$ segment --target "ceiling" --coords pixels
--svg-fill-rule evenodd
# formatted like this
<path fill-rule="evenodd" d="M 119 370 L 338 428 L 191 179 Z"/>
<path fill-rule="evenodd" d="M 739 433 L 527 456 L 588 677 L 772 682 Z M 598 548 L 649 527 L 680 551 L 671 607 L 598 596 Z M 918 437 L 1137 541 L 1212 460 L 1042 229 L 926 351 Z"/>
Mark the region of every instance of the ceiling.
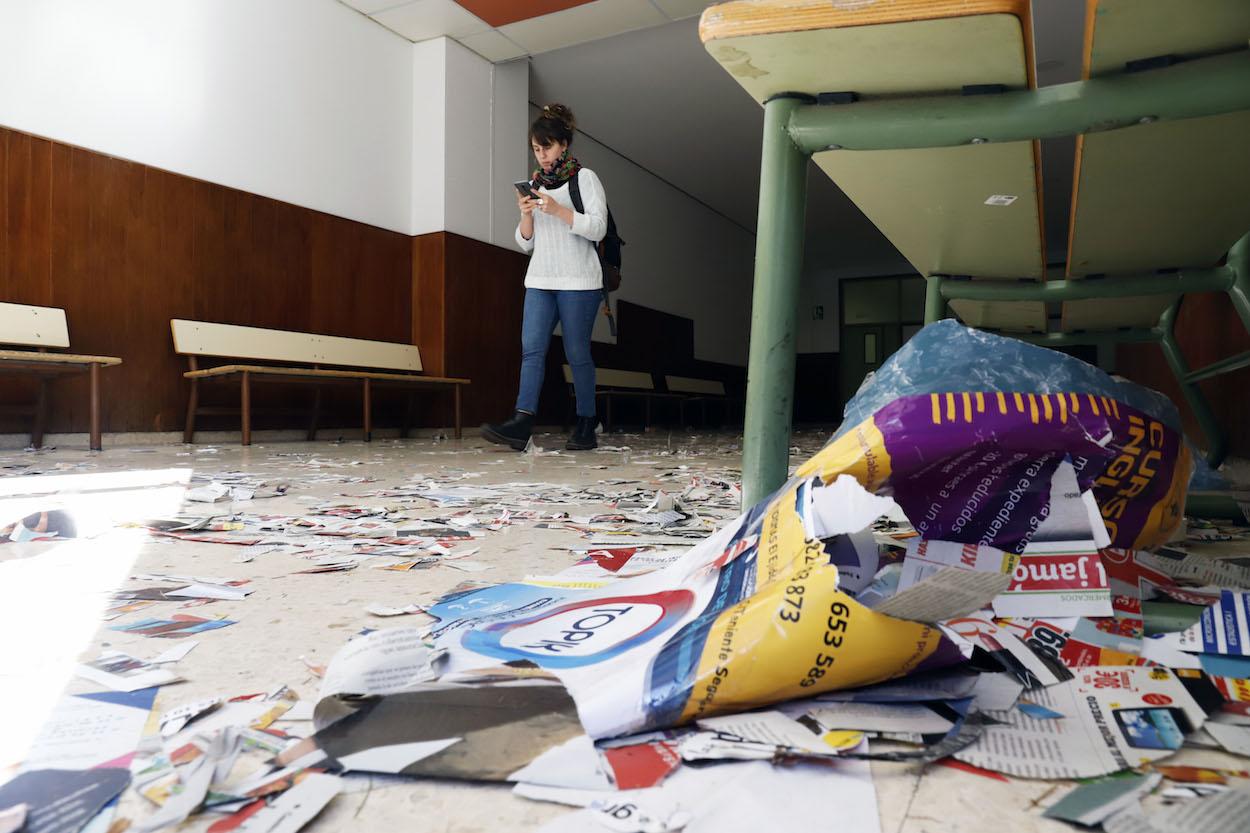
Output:
<path fill-rule="evenodd" d="M 709 3 L 704 0 L 338 0 L 409 40 L 416 42 L 442 36 L 450 37 L 492 62 L 506 61 L 698 16 Z"/>
<path fill-rule="evenodd" d="M 706 53 L 697 35 L 698 16 L 709 3 L 704 0 L 456 0 L 340 0 L 413 41 L 446 35 L 495 62 L 529 56 L 532 103 L 563 102 L 574 108 L 581 130 L 748 231 L 755 231 L 763 109 Z M 894 274 L 911 270 L 906 261 L 832 182 L 812 165 L 809 170 L 805 260 L 807 269 L 843 275 Z M 1080 76 L 1085 0 L 1044 0 L 1033 4 L 1038 85 L 1076 81 Z M 1066 245 L 1074 139 L 1043 141 L 1042 157 L 1047 245 L 1053 262 L 1062 260 Z"/>

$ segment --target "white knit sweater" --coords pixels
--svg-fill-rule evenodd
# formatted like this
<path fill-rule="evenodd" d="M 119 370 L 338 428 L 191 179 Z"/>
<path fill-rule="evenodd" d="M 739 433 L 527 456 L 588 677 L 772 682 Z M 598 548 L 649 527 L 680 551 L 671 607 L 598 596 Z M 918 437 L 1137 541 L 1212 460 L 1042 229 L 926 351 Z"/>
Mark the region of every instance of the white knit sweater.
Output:
<path fill-rule="evenodd" d="M 539 188 L 539 193 L 574 211 L 574 220 L 571 228 L 563 219 L 534 210 L 534 231 L 532 239 L 523 238 L 518 224 L 515 235 L 518 245 L 531 256 L 525 281 L 526 288 L 557 290 L 578 290 L 599 289 L 602 285 L 602 273 L 595 246 L 605 236 L 607 228 L 607 211 L 606 196 L 599 178 L 590 169 L 582 168 L 578 174 L 584 213 L 577 213 L 573 206 L 567 183 L 551 191 Z"/>

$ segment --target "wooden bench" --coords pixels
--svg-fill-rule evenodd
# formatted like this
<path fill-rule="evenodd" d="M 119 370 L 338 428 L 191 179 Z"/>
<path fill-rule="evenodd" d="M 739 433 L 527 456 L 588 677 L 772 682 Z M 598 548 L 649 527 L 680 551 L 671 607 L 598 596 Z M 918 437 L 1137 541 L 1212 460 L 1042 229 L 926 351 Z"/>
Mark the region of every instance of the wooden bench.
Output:
<path fill-rule="evenodd" d="M 611 431 L 614 424 L 613 403 L 616 398 L 642 399 L 644 406 L 644 426 L 651 423 L 651 405 L 653 400 L 676 400 L 682 397 L 678 394 L 666 393 L 658 390 L 651 374 L 647 372 L 604 368 L 596 368 L 596 399 L 604 401 L 603 422 L 605 431 Z M 563 371 L 569 394 L 569 406 L 568 415 L 572 414 L 575 404 L 575 391 L 571 366 L 564 364 Z M 568 425 L 568 417 L 566 416 L 566 429 Z"/>
<path fill-rule="evenodd" d="M 190 369 L 182 375 L 191 382 L 183 441 L 193 442 L 196 417 L 202 414 L 238 413 L 241 417 L 242 445 L 251 445 L 251 383 L 259 379 L 320 385 L 324 383 L 361 383 L 363 398 L 363 427 L 365 440 L 370 441 L 372 428 L 371 395 L 373 385 L 390 385 L 449 390 L 453 393 L 455 438 L 461 438 L 461 387 L 470 380 L 419 375 L 422 369 L 418 346 L 412 345 L 225 324 L 174 319 L 170 321 L 176 352 L 187 357 Z M 237 375 L 240 381 L 241 403 L 239 408 L 200 408 L 198 400 L 200 381 L 220 380 Z M 226 364 L 205 368 L 199 367 L 201 357 L 252 360 L 267 364 Z M 310 410 L 309 441 L 315 438 L 321 403 L 320 386 Z"/>
<path fill-rule="evenodd" d="M 101 450 L 99 370 L 103 367 L 121 364 L 122 360 L 116 357 L 68 354 L 47 351 L 69 347 L 68 329 L 64 309 L 0 303 L 0 344 L 36 348 L 0 350 L 0 369 L 39 376 L 39 389 L 34 406 L 6 406 L 6 411 L 33 416 L 31 443 L 35 448 L 41 448 L 46 424 L 47 390 L 50 377 L 79 372 L 88 372 L 90 377 L 90 412 L 89 445 L 92 450 Z"/>
<path fill-rule="evenodd" d="M 707 406 L 709 402 L 723 405 L 725 422 L 729 422 L 731 405 L 736 401 L 728 397 L 723 381 L 669 375 L 665 375 L 665 388 L 669 393 L 681 395 L 678 401 L 681 424 L 686 425 L 686 406 L 696 404 L 700 406 L 703 424 L 707 425 Z"/>

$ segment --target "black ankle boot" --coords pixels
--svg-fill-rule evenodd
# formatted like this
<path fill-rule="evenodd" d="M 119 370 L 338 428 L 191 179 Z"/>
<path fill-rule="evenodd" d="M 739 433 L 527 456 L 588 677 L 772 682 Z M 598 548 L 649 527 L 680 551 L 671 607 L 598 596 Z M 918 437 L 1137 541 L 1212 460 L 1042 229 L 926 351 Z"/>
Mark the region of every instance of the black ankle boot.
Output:
<path fill-rule="evenodd" d="M 566 444 L 566 450 L 589 450 L 597 447 L 596 428 L 598 421 L 596 417 L 584 417 L 578 416 L 574 430 Z"/>
<path fill-rule="evenodd" d="M 508 421 L 498 424 L 483 424 L 480 428 L 481 435 L 490 442 L 503 445 L 507 445 L 516 450 L 522 451 L 526 448 L 532 433 L 534 415 L 518 411 Z"/>

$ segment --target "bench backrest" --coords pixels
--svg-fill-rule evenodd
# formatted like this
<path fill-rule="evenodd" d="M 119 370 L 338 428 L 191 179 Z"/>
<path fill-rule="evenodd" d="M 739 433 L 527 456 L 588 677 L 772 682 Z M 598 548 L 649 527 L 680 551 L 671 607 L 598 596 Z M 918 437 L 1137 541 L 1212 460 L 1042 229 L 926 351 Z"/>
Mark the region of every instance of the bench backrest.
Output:
<path fill-rule="evenodd" d="M 725 396 L 725 387 L 723 381 L 674 376 L 665 376 L 667 391 L 675 393 L 682 393 L 718 396 Z"/>
<path fill-rule="evenodd" d="M 4 344 L 54 348 L 64 348 L 70 346 L 65 311 L 59 308 L 32 306 L 9 303 L 0 303 L 0 343 Z"/>
<path fill-rule="evenodd" d="M 422 370 L 418 346 L 412 345 L 207 322 L 173 319 L 171 324 L 176 352 L 180 354 L 324 365 L 350 366 L 415 372 Z"/>
<path fill-rule="evenodd" d="M 605 388 L 618 388 L 640 390 L 655 390 L 654 381 L 650 373 L 638 371 L 596 368 L 596 387 Z M 570 366 L 566 364 L 563 367 L 565 382 L 573 384 L 573 374 Z"/>

